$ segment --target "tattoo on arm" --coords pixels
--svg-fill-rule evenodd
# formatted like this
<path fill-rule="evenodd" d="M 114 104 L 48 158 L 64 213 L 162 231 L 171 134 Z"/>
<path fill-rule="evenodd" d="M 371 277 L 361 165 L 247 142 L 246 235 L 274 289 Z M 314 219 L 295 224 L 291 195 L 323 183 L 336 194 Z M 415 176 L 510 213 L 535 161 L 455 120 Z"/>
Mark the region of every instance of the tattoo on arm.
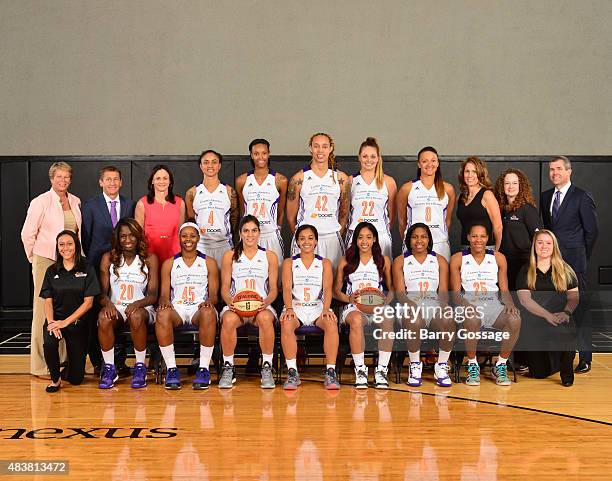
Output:
<path fill-rule="evenodd" d="M 230 206 L 231 204 L 230 211 L 230 221 L 231 227 L 235 234 L 238 225 L 239 217 L 238 200 L 236 190 L 230 187 Z"/>
<path fill-rule="evenodd" d="M 302 183 L 302 179 L 292 179 L 289 183 L 287 196 L 288 200 L 289 200 L 293 201 L 297 199 L 297 190 L 298 184 L 300 187 Z"/>

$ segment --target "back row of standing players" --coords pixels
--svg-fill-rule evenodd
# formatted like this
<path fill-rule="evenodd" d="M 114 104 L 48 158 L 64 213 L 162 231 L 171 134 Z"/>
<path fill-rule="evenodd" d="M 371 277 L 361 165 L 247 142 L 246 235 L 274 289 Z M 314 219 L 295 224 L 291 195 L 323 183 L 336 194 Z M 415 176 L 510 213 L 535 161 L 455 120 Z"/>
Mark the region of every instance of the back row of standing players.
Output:
<path fill-rule="evenodd" d="M 351 350 L 355 365 L 356 387 L 367 387 L 368 380 L 363 358 L 363 324 L 371 320 L 355 308 L 356 293 L 363 287 L 376 287 L 394 297 L 389 288 L 394 284 L 391 274 L 392 249 L 390 227 L 393 222 L 397 200 L 400 232 L 405 233 L 410 226 L 422 225 L 422 229 L 412 229 L 403 247 L 409 252 L 396 260 L 396 270 L 402 273 L 402 292 L 423 292 L 423 278 L 430 281 L 429 292 L 447 291 L 450 253 L 448 233 L 455 196 L 453 186 L 441 180 L 437 152 L 430 146 L 419 151 L 417 179 L 402 186 L 398 195 L 395 181 L 383 172 L 379 147 L 375 139 L 367 138 L 359 148 L 360 172 L 350 177 L 335 168 L 334 143 L 328 134 L 318 133 L 310 138 L 311 164 L 287 181 L 286 177 L 269 169 L 269 143 L 263 139 L 254 140 L 249 147 L 254 169 L 236 178 L 236 191 L 219 181 L 222 156 L 211 149 L 201 154 L 200 165 L 204 178 L 202 183 L 189 189 L 186 195 L 186 217 L 196 222 L 182 225 L 179 234 L 181 252 L 162 267 L 162 293 L 158 306 L 156 330 L 162 353 L 169 369 L 166 381 L 167 388 L 181 387 L 172 344 L 172 329 L 183 323 L 199 323 L 201 340 L 200 365 L 193 387 L 207 387 L 210 382 L 208 366 L 212 353 L 217 315 L 214 306 L 220 276 L 229 289 L 221 289 L 222 300 L 228 305 L 221 313 L 224 364 L 219 387 L 231 387 L 235 381 L 233 359 L 237 327 L 252 320 L 259 328 L 263 356 L 262 387 L 274 387 L 271 369 L 275 312 L 270 306 L 277 294 L 278 269 L 269 269 L 270 262 L 280 265 L 284 284 L 292 285 L 281 319 L 285 341 L 288 375 L 285 387 L 291 390 L 299 385 L 293 341 L 286 341 L 300 324 L 315 324 L 325 330 L 327 364 L 325 386 L 338 389 L 334 365 L 337 346 L 336 318 L 330 308 L 333 270 L 337 270 L 341 288 L 334 288 L 335 297 L 348 303 L 341 320 L 351 325 Z M 495 292 L 505 274 L 505 265 L 496 253 L 485 253 L 488 237 L 487 228 L 481 228 L 471 235 L 480 248 L 476 265 L 482 265 L 482 256 L 492 256 L 492 260 L 478 272 L 464 266 L 465 260 L 459 257 L 466 279 L 460 279 L 465 290 L 472 290 L 468 277 L 485 279 L 485 292 Z M 242 318 L 231 309 L 233 294 L 245 287 L 258 292 L 264 300 L 263 309 L 252 319 Z M 509 296 L 503 304 L 497 303 L 488 317 L 491 325 L 509 331 L 512 344 L 516 339 L 518 314 Z M 380 343 L 379 363 L 375 373 L 376 387 L 388 387 L 387 370 L 391 349 L 388 340 Z M 448 363 L 452 342 L 440 344 L 440 356 L 435 366 L 437 384 L 449 386 Z M 292 257 L 282 266 L 284 255 L 280 231 L 284 212 L 294 238 L 291 248 Z M 411 364 L 409 384 L 420 385 L 422 367 L 417 346 L 409 350 Z M 135 217 L 144 225 L 148 243 L 152 246 L 158 242 L 147 229 L 147 207 L 144 199 L 138 203 Z M 507 344 L 495 371 L 498 384 L 509 384 L 505 371 L 505 361 L 512 346 Z M 107 369 L 112 356 L 102 345 L 106 365 L 100 387 L 112 387 L 117 374 Z M 452 332 L 455 328 L 441 319 L 434 319 L 437 330 Z M 411 248 L 418 245 L 423 252 L 418 260 Z M 232 234 L 239 231 L 240 240 L 234 248 Z M 239 217 L 238 207 L 243 218 L 238 229 L 232 229 Z M 468 353 L 471 361 L 475 361 L 475 343 Z M 104 325 L 109 313 L 103 310 L 100 325 Z M 208 275 L 221 266 L 222 275 Z M 312 264 L 319 273 L 311 280 Z M 129 267 L 120 261 L 118 266 L 127 271 Z M 299 268 L 309 273 L 300 277 Z M 478 376 L 472 376 L 472 382 L 479 382 Z M 427 325 L 433 319 L 421 319 Z M 353 240 L 356 229 L 360 236 Z M 171 281 L 164 288 L 164 279 Z M 152 187 L 157 187 L 154 176 Z"/>

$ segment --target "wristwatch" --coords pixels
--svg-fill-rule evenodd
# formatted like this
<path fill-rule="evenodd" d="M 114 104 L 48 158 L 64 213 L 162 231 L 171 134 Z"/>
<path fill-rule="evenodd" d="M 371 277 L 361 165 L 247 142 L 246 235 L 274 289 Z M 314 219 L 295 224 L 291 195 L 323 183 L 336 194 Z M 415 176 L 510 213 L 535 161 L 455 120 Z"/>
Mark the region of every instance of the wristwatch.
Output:
<path fill-rule="evenodd" d="M 569 316 L 570 318 L 572 314 L 572 312 L 568 310 L 564 310 L 563 312 Z"/>

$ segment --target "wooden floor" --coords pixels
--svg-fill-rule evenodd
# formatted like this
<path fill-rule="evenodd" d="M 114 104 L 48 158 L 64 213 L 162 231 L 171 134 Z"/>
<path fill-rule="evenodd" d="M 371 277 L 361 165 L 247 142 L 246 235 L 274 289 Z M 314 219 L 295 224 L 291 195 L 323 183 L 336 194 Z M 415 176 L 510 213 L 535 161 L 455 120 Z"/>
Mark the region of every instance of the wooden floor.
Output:
<path fill-rule="evenodd" d="M 312 370 L 298 392 L 288 393 L 279 388 L 266 391 L 259 388 L 257 377 L 239 377 L 237 386 L 231 391 L 221 391 L 215 386 L 204 392 L 194 392 L 187 378 L 181 391 L 170 392 L 151 383 L 145 390 L 131 390 L 128 379 L 121 380 L 113 390 L 101 391 L 91 375 L 81 387 L 64 387 L 54 396 L 43 392 L 47 383 L 20 372 L 28 357 L 0 357 L 2 369 L 3 392 L 0 401 L 2 415 L 0 437 L 1 459 L 70 460 L 70 475 L 51 479 L 147 480 L 151 479 L 294 480 L 557 480 L 609 480 L 612 455 L 612 355 L 597 355 L 592 373 L 576 377 L 574 388 L 561 388 L 557 378 L 539 381 L 523 377 L 509 388 L 498 387 L 484 375 L 480 388 L 456 385 L 449 389 L 436 388 L 428 374 L 422 389 L 392 384 L 391 391 L 358 391 L 345 384 L 339 392 L 326 392 L 316 372 Z M 44 477 L 13 477 L 17 479 L 48 479 Z M 353 381 L 348 372 L 344 381 Z"/>

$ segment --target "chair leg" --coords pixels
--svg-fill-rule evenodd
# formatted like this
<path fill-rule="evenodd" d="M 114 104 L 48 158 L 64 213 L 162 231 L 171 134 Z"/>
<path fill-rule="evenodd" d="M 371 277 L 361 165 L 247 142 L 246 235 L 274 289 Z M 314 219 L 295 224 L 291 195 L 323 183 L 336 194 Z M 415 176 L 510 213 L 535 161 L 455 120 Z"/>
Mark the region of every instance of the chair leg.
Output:
<path fill-rule="evenodd" d="M 401 381 L 401 373 L 406 356 L 406 351 L 396 351 L 392 354 L 395 360 L 395 383 L 400 385 Z"/>

